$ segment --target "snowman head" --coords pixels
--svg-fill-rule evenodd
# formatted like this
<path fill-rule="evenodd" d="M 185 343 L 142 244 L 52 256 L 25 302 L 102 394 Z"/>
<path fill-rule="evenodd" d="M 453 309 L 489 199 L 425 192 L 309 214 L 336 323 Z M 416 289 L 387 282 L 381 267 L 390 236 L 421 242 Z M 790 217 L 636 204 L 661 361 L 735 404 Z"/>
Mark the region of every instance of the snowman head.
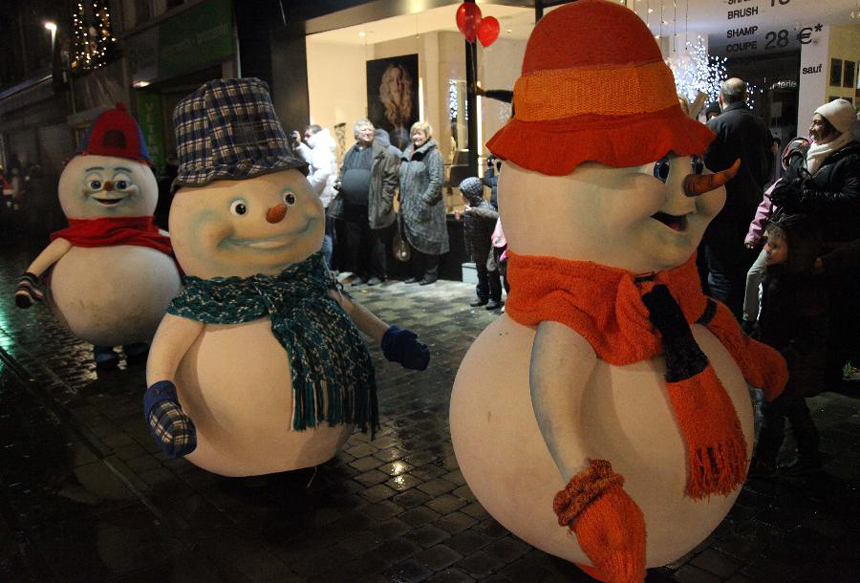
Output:
<path fill-rule="evenodd" d="M 153 215 L 158 199 L 158 189 L 155 177 L 150 167 L 151 162 L 139 126 L 121 102 L 113 109 L 107 110 L 100 114 L 89 128 L 78 153 L 64 168 L 59 184 L 59 199 L 66 217 L 73 219 L 94 219 L 110 217 L 139 217 Z"/>
<path fill-rule="evenodd" d="M 182 187 L 173 199 L 169 219 L 172 245 L 178 261 L 187 274 L 203 278 L 239 276 L 246 277 L 261 273 L 271 275 L 279 273 L 288 266 L 306 259 L 321 248 L 325 223 L 323 205 L 300 170 L 292 169 L 257 176 L 243 180 L 219 180 L 202 187 Z"/>
<path fill-rule="evenodd" d="M 171 239 L 177 259 L 187 274 L 203 278 L 276 274 L 292 264 L 302 261 L 320 249 L 324 231 L 324 211 L 321 203 L 305 177 L 307 164 L 292 152 L 289 141 L 278 120 L 266 84 L 255 78 L 210 80 L 181 101 L 173 112 L 179 167 L 175 184 L 181 187 L 172 203 L 169 220 Z"/>
<path fill-rule="evenodd" d="M 110 217 L 134 217 L 151 216 L 156 208 L 158 197 L 158 188 L 155 176 L 148 165 L 126 158 L 96 155 L 78 155 L 67 164 L 61 175 L 58 188 L 60 204 L 66 216 L 72 219 L 94 219 Z"/>
<path fill-rule="evenodd" d="M 639 273 L 664 270 L 685 263 L 694 253 L 707 225 L 726 200 L 722 184 L 730 177 L 707 178 L 699 156 L 714 137 L 707 127 L 684 114 L 679 105 L 674 80 L 649 29 L 635 13 L 620 4 L 603 0 L 583 0 L 557 9 L 540 20 L 528 41 L 520 78 L 514 88 L 515 116 L 488 143 L 488 148 L 504 162 L 498 185 L 500 212 L 509 246 L 518 253 L 592 262 Z"/>

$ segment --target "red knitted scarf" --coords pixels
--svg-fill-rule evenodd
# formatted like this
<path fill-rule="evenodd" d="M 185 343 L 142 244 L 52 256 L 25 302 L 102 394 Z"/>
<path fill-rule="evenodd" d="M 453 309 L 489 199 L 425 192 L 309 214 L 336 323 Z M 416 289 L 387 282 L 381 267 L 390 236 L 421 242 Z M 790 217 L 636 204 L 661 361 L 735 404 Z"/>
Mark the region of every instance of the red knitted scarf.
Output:
<path fill-rule="evenodd" d="M 68 219 L 69 227 L 51 234 L 51 240 L 58 238 L 66 239 L 73 245 L 83 247 L 96 247 L 122 245 L 133 245 L 153 248 L 166 254 L 172 256 L 173 252 L 169 237 L 162 235 L 154 224 L 151 216 L 144 217 L 124 217 L 92 219 L 88 220 Z"/>
<path fill-rule="evenodd" d="M 667 363 L 666 388 L 677 422 L 686 444 L 688 457 L 687 494 L 696 500 L 715 493 L 728 494 L 744 481 L 746 470 L 746 443 L 732 401 L 690 333 L 689 324 L 697 322 L 706 326 L 721 342 L 736 362 L 749 383 L 764 390 L 767 399 L 771 400 L 780 394 L 787 380 L 787 370 L 783 359 L 776 351 L 745 336 L 727 307 L 705 296 L 701 290 L 694 258 L 674 269 L 639 278 L 626 271 L 586 262 L 568 261 L 549 257 L 521 256 L 509 251 L 508 275 L 511 286 L 505 313 L 523 325 L 536 325 L 542 321 L 555 321 L 565 324 L 588 340 L 600 359 L 614 365 L 630 364 L 663 354 Z"/>

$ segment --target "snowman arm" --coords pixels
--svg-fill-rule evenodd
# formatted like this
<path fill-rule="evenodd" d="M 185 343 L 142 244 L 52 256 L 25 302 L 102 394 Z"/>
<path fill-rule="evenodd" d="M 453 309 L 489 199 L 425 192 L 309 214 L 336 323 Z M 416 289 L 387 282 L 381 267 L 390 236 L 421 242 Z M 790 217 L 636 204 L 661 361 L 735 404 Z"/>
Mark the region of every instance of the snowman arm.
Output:
<path fill-rule="evenodd" d="M 360 330 L 373 339 L 376 344 L 380 346 L 386 359 L 392 362 L 396 362 L 411 370 L 425 370 L 429 364 L 430 354 L 428 347 L 417 340 L 417 334 L 409 330 L 390 325 L 382 320 L 361 304 L 336 289 L 330 289 L 328 293 L 341 307 Z"/>
<path fill-rule="evenodd" d="M 390 326 L 379 318 L 368 309 L 351 298 L 341 293 L 336 289 L 330 289 L 328 292 L 329 296 L 335 300 L 360 330 L 365 334 L 373 339 L 377 343 L 381 343 L 383 336 Z"/>
<path fill-rule="evenodd" d="M 584 390 L 595 366 L 597 358 L 593 348 L 584 338 L 567 326 L 557 322 L 545 321 L 539 323 L 532 349 L 529 376 L 532 403 L 535 417 L 549 451 L 565 482 L 588 467 L 589 456 L 583 441 L 583 428 L 580 416 Z"/>
<path fill-rule="evenodd" d="M 602 581 L 631 583 L 643 581 L 645 574 L 645 524 L 641 510 L 636 503 L 623 489 L 624 478 L 614 472 L 609 460 L 599 459 L 586 449 L 583 438 L 586 429 L 581 415 L 584 390 L 595 367 L 597 357 L 591 345 L 581 336 L 565 325 L 557 322 L 546 321 L 539 324 L 532 350 L 530 380 L 533 410 L 544 439 L 566 485 L 553 499 L 553 508 L 561 526 L 566 526 L 577 536 L 577 541 L 593 566 L 583 568 L 592 576 Z"/>
<path fill-rule="evenodd" d="M 166 314 L 160 324 L 153 339 L 148 357 L 146 375 L 148 385 L 161 381 L 173 381 L 180 363 L 191 346 L 204 329 L 204 323 L 170 314 Z"/>
<path fill-rule="evenodd" d="M 45 248 L 29 266 L 26 271 L 38 277 L 39 277 L 61 258 L 71 249 L 72 245 L 68 240 L 61 238 L 57 238 Z"/>

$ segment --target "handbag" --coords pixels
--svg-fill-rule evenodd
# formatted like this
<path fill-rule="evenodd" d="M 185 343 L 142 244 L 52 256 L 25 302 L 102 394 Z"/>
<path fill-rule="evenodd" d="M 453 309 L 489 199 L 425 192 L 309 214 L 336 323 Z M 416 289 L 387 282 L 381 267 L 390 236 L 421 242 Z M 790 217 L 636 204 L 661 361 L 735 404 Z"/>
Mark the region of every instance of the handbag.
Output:
<path fill-rule="evenodd" d="M 411 252 L 410 247 L 403 234 L 402 215 L 398 213 L 396 224 L 396 229 L 392 241 L 392 253 L 395 259 L 402 262 L 406 262 L 410 260 Z"/>

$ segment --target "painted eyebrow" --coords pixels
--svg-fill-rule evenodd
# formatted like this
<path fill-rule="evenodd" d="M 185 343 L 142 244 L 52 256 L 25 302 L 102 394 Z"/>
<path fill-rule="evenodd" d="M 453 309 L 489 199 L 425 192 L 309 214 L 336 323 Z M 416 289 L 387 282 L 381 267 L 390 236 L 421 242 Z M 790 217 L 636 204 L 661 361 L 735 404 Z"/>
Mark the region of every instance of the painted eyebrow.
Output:
<path fill-rule="evenodd" d="M 114 167 L 114 170 L 117 171 L 124 171 L 129 173 L 133 172 L 128 168 L 122 167 Z"/>
<path fill-rule="evenodd" d="M 104 170 L 104 168 L 102 167 L 92 167 L 85 170 L 87 172 L 95 170 Z"/>

